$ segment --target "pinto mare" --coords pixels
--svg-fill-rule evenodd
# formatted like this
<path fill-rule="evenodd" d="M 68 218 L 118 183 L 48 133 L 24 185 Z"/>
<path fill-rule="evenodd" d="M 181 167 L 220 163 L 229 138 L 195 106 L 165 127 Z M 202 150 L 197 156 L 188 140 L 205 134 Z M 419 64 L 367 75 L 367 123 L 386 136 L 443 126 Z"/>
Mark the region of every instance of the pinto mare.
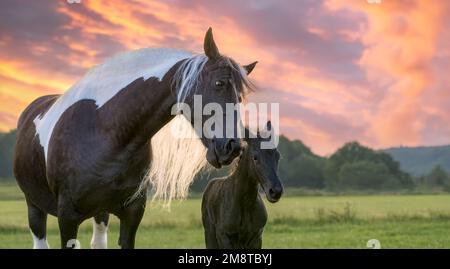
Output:
<path fill-rule="evenodd" d="M 94 233 L 91 247 L 105 248 L 109 213 L 116 215 L 120 221 L 120 231 L 119 244 L 121 248 L 134 248 L 136 232 L 145 209 L 146 195 L 135 195 L 137 190 L 145 191 L 146 186 L 152 186 L 156 197 L 168 200 L 185 196 L 195 174 L 206 161 L 216 167 L 229 164 L 241 152 L 241 141 L 236 134 L 232 137 L 210 138 L 202 133 L 198 135 L 200 139 L 174 139 L 166 125 L 188 123 L 192 130 L 194 120 L 172 115 L 171 111 L 175 105 L 184 103 L 192 107 L 194 94 L 202 96 L 202 106 L 212 102 L 219 104 L 224 112 L 227 103 L 237 104 L 248 90 L 250 85 L 247 77 L 257 62 L 241 67 L 232 59 L 220 54 L 209 28 L 204 40 L 204 54 L 196 55 L 182 50 L 166 49 L 144 49 L 118 54 L 90 71 L 62 95 L 43 96 L 32 102 L 21 115 L 18 122 L 17 144 L 15 149 L 14 172 L 19 185 L 25 195 L 28 208 L 28 217 L 35 248 L 47 248 L 46 233 L 47 213 L 58 217 L 62 248 L 72 248 L 81 222 L 94 216 Z M 236 118 L 232 124 L 236 130 L 240 122 Z M 200 120 L 204 122 L 209 116 L 202 115 Z"/>

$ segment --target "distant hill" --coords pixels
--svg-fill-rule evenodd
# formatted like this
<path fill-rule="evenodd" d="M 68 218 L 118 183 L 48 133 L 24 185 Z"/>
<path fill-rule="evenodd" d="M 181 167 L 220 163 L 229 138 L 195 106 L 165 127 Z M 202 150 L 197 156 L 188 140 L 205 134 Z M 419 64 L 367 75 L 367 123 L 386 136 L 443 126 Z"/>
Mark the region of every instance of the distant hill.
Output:
<path fill-rule="evenodd" d="M 417 147 L 404 147 L 390 148 L 382 151 L 389 153 L 394 159 L 400 163 L 401 169 L 409 173 L 414 176 L 420 176 L 429 173 L 436 165 L 440 165 L 444 170 L 450 173 L 450 145 L 445 146 Z"/>

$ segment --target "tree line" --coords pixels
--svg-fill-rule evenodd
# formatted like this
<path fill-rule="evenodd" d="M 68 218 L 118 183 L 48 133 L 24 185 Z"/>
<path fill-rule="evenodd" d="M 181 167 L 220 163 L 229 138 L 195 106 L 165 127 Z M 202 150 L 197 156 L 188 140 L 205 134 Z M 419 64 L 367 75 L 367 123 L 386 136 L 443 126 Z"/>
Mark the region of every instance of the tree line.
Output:
<path fill-rule="evenodd" d="M 401 169 L 400 164 L 389 153 L 374 150 L 355 141 L 346 143 L 329 157 L 324 157 L 314 154 L 311 149 L 299 140 L 290 140 L 284 136 L 280 136 L 278 148 L 281 155 L 279 166 L 279 174 L 285 187 L 317 189 L 341 192 L 353 190 L 358 191 L 387 191 L 410 190 L 417 188 L 438 188 L 450 192 L 450 176 L 441 166 L 437 165 L 428 173 L 419 177 L 414 177 Z M 204 189 L 208 179 L 221 176 L 229 173 L 229 169 L 222 169 L 218 171 L 206 171 L 199 175 L 200 180 L 196 180 L 192 187 L 194 191 L 200 191 Z"/>
<path fill-rule="evenodd" d="M 346 143 L 329 157 L 324 157 L 314 154 L 311 149 L 299 140 L 291 140 L 284 136 L 280 136 L 278 148 L 281 154 L 279 166 L 279 174 L 285 187 L 317 189 L 323 189 L 333 191 L 360 190 L 372 190 L 377 191 L 389 190 L 412 189 L 416 187 L 426 187 L 441 188 L 445 190 L 450 190 L 450 176 L 441 166 L 437 166 L 428 173 L 419 177 L 414 177 L 401 169 L 400 165 L 389 153 L 376 151 L 357 142 Z M 15 130 L 7 133 L 0 133 L 0 179 L 9 180 L 13 178 L 12 168 L 13 164 L 12 158 L 16 135 Z M 194 191 L 202 191 L 206 184 L 208 179 L 229 174 L 229 167 L 225 169 L 202 171 L 192 187 Z"/>

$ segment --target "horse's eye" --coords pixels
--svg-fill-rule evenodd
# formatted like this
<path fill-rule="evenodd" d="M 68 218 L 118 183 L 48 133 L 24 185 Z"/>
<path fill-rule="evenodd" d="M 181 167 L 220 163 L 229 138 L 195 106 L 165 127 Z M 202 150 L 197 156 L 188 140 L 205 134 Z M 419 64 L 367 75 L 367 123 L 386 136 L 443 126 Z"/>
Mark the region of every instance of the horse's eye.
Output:
<path fill-rule="evenodd" d="M 215 81 L 215 86 L 219 87 L 223 87 L 225 84 L 226 83 L 222 80 L 219 80 Z"/>

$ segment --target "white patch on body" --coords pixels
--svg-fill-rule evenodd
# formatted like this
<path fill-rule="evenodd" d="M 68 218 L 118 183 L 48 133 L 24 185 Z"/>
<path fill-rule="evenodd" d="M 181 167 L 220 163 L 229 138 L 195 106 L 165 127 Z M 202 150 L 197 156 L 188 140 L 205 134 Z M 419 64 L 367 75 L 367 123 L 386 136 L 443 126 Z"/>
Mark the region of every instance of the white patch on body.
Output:
<path fill-rule="evenodd" d="M 31 231 L 30 231 L 32 235 L 33 241 L 33 249 L 49 249 L 49 246 L 47 241 L 45 237 L 41 239 L 40 239 Z"/>
<path fill-rule="evenodd" d="M 107 235 L 108 227 L 104 222 L 98 223 L 97 224 L 93 218 L 93 235 L 91 241 L 91 248 L 94 249 L 107 249 Z"/>
<path fill-rule="evenodd" d="M 39 137 L 40 143 L 44 149 L 45 159 L 47 160 L 48 147 L 53 130 L 61 115 L 73 104 L 81 100 L 95 100 L 96 104 L 99 108 L 118 93 L 122 89 L 138 78 L 142 77 L 145 79 L 152 77 L 157 77 L 160 81 L 167 72 L 174 64 L 183 59 L 190 58 L 193 54 L 186 51 L 171 49 L 162 49 L 146 48 L 128 52 L 120 53 L 112 57 L 102 64 L 93 68 L 81 79 L 77 82 L 54 103 L 45 114 L 35 118 L 36 133 Z"/>

